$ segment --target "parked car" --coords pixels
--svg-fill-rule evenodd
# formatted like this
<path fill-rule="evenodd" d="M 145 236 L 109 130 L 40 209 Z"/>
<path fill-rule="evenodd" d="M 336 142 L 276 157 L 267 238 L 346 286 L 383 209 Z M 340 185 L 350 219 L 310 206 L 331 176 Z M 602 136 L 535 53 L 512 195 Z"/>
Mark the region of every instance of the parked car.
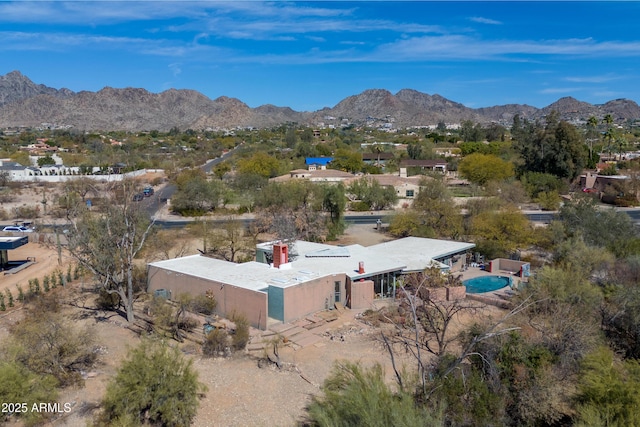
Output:
<path fill-rule="evenodd" d="M 5 226 L 2 231 L 5 232 L 23 232 L 21 233 L 29 232 L 33 232 L 33 229 L 22 226 Z"/>
<path fill-rule="evenodd" d="M 144 197 L 149 197 L 154 194 L 154 192 L 153 188 L 149 187 L 145 187 L 147 188 L 144 188 L 143 193 Z"/>
<path fill-rule="evenodd" d="M 133 201 L 142 201 L 144 199 L 144 195 L 142 193 L 138 193 L 133 196 Z"/>

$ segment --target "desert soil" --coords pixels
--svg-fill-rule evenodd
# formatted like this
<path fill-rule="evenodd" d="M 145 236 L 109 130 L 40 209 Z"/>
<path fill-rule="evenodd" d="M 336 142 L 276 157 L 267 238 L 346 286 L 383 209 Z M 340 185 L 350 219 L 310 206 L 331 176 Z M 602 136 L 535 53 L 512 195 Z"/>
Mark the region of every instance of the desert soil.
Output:
<path fill-rule="evenodd" d="M 347 310 L 335 320 L 313 330 L 320 337 L 316 343 L 302 348 L 291 343 L 281 348 L 280 353 L 283 369 L 278 369 L 273 365 L 259 367 L 258 361 L 264 357 L 264 352 L 258 351 L 225 358 L 203 358 L 198 353 L 198 346 L 192 343 L 184 346 L 185 353 L 192 358 L 200 379 L 209 388 L 200 404 L 193 426 L 293 426 L 302 419 L 311 396 L 318 393 L 321 385 L 337 360 L 356 361 L 368 366 L 378 361 L 385 366 L 390 379 L 392 372 L 387 355 L 376 340 L 378 329 L 364 323 L 357 318 L 359 312 Z M 62 403 L 72 403 L 74 411 L 50 423 L 55 426 L 85 426 L 104 393 L 107 384 L 116 372 L 128 349 L 139 341 L 139 336 L 128 328 L 123 318 L 113 314 L 101 317 L 76 307 L 66 307 L 69 316 L 79 325 L 89 324 L 95 327 L 100 361 L 93 371 L 86 374 L 84 387 L 63 390 L 58 401 Z M 23 259 L 29 256 L 36 257 L 36 263 L 14 275 L 0 276 L 0 289 L 10 288 L 16 296 L 16 283 L 28 289 L 28 280 L 36 277 L 41 278 L 59 268 L 65 271 L 69 260 L 63 255 L 61 268 L 55 247 L 32 242 L 10 253 L 10 259 Z M 356 225 L 349 228 L 339 244 L 357 243 L 367 246 L 389 239 L 370 225 Z M 8 338 L 7 327 L 22 316 L 22 310 L 15 309 L 0 315 L 0 341 Z M 69 289 L 56 291 L 79 295 L 82 284 L 74 283 Z M 91 304 L 91 297 L 87 296 L 86 304 Z M 259 331 L 251 331 L 254 336 Z"/>

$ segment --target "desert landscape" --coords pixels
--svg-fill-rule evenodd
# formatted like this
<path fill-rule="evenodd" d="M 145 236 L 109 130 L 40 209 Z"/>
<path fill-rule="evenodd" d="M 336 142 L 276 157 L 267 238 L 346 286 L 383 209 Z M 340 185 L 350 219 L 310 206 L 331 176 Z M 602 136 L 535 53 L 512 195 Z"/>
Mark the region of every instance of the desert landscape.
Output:
<path fill-rule="evenodd" d="M 301 346 L 292 340 L 282 345 L 279 352 L 281 363 L 280 370 L 273 363 L 265 363 L 265 332 L 251 329 L 252 338 L 247 351 L 230 357 L 203 358 L 198 341 L 203 333 L 199 328 L 192 334 L 193 338 L 177 345 L 192 359 L 200 379 L 209 389 L 201 400 L 194 426 L 209 426 L 294 425 L 302 420 L 311 396 L 317 394 L 336 361 L 347 360 L 368 366 L 381 362 L 391 382 L 393 373 L 388 356 L 378 340 L 380 329 L 361 318 L 363 310 L 332 310 L 330 320 L 310 331 L 314 337 L 312 344 Z M 55 426 L 82 426 L 90 420 L 99 404 L 109 381 L 115 374 L 128 349 L 140 342 L 139 329 L 129 326 L 125 319 L 117 314 L 92 310 L 95 293 L 90 292 L 89 278 L 50 291 L 57 293 L 64 303 L 65 315 L 79 326 L 91 325 L 95 327 L 98 363 L 92 371 L 84 373 L 84 386 L 63 389 L 58 402 L 72 404 L 72 411 L 50 422 Z M 0 290 L 10 289 L 15 295 L 17 284 L 27 289 L 29 279 L 40 278 L 57 270 L 65 270 L 72 261 L 63 250 L 60 259 L 55 246 L 44 233 L 35 232 L 30 237 L 30 243 L 9 253 L 10 261 L 34 256 L 36 263 L 15 274 L 0 276 Z M 371 245 L 390 239 L 371 225 L 352 225 L 336 244 L 353 244 Z M 18 306 L 0 314 L 0 339 L 8 338 L 8 328 L 23 317 L 24 311 Z M 141 316 L 146 302 L 142 299 L 136 303 L 136 310 Z M 197 241 L 191 241 L 191 250 L 195 252 Z M 412 363 L 407 357 L 403 362 Z"/>

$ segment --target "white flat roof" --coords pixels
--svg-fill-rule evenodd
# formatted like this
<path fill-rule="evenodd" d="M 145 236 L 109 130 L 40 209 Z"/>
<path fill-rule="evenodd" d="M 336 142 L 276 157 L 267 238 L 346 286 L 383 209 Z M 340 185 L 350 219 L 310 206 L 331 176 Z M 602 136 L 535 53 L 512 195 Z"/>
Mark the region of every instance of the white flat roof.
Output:
<path fill-rule="evenodd" d="M 267 264 L 253 261 L 239 264 L 197 255 L 150 263 L 149 265 L 171 271 L 177 274 L 183 274 L 223 283 L 255 291 L 264 291 L 269 285 L 284 288 L 333 274 L 345 274 L 354 280 L 393 271 L 400 271 L 406 266 L 395 259 L 379 260 L 364 247 L 357 244 L 343 248 L 349 252 L 349 256 L 333 257 L 307 257 L 300 255 L 282 268 L 274 268 Z M 361 261 L 364 265 L 364 274 L 357 273 Z"/>
<path fill-rule="evenodd" d="M 150 266 L 158 267 L 178 274 L 184 274 L 256 291 L 266 291 L 267 286 L 272 286 L 284 288 L 333 274 L 345 274 L 353 280 L 394 271 L 412 271 L 421 270 L 432 264 L 432 260 L 469 249 L 476 245 L 468 243 L 411 237 L 368 247 L 359 245 L 339 246 L 301 241 L 297 241 L 290 250 L 291 261 L 282 268 L 274 268 L 267 264 L 253 261 L 239 264 L 199 255 L 195 255 L 150 263 Z M 257 245 L 264 249 L 270 249 L 273 242 Z M 364 266 L 364 274 L 358 272 L 360 261 Z"/>
<path fill-rule="evenodd" d="M 374 245 L 367 248 L 379 257 L 391 257 L 402 260 L 406 265 L 406 271 L 420 271 L 427 267 L 434 260 L 440 260 L 454 254 L 467 251 L 476 246 L 472 243 L 444 240 L 414 237 L 408 237 Z"/>

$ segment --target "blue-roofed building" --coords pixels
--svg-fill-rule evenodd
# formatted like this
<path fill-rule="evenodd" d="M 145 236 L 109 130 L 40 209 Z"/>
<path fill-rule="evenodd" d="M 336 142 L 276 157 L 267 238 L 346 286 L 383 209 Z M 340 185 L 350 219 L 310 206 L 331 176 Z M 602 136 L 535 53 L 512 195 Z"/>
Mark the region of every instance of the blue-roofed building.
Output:
<path fill-rule="evenodd" d="M 304 159 L 309 171 L 316 170 L 325 170 L 328 163 L 329 163 L 334 159 L 331 157 L 308 157 Z"/>

